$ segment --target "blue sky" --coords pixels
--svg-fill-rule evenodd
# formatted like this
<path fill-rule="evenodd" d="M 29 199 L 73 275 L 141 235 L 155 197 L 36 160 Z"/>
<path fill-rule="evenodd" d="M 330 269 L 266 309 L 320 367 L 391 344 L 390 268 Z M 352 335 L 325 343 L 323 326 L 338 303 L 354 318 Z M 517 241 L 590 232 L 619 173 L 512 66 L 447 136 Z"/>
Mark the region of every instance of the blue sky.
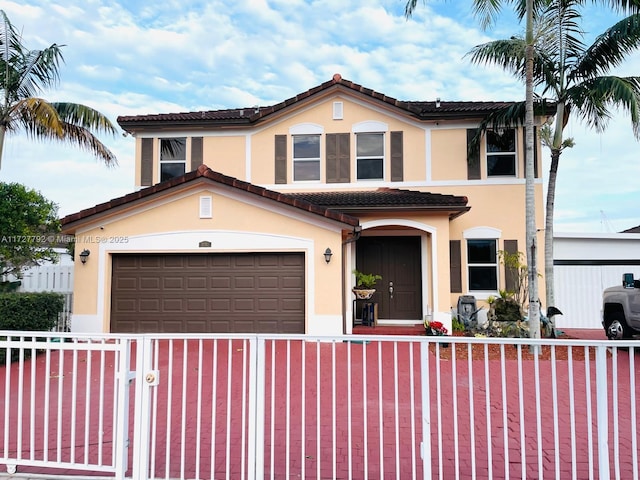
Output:
<path fill-rule="evenodd" d="M 475 45 L 523 32 L 508 10 L 490 31 L 482 31 L 470 11 L 471 2 L 435 1 L 420 4 L 411 20 L 404 19 L 404 0 L 242 0 L 238 1 L 168 0 L 163 2 L 96 0 L 69 1 L 45 0 L 4 1 L 1 7 L 24 36 L 24 42 L 32 49 L 63 43 L 64 62 L 59 87 L 42 95 L 50 101 L 74 101 L 95 107 L 114 120 L 120 115 L 235 108 L 275 104 L 332 78 L 333 73 L 401 100 L 522 100 L 525 87 L 496 68 L 473 66 L 464 55 Z M 605 134 L 598 134 L 573 121 L 565 130 L 577 146 L 563 153 L 559 171 L 555 211 L 557 232 L 614 232 L 640 225 L 640 145 L 633 137 L 629 119 L 621 115 L 613 117 Z M 133 191 L 133 139 L 119 136 L 102 138 L 119 158 L 119 166 L 109 170 L 84 152 L 67 145 L 32 143 L 23 136 L 8 137 L 0 171 L 0 180 L 20 182 L 38 190 L 58 204 L 61 217 Z M 584 17 L 589 39 L 615 22 L 616 16 L 601 8 L 590 8 Z M 634 54 L 616 73 L 629 76 L 640 72 L 640 54 Z M 548 169 L 548 151 L 544 152 L 545 177 Z"/>

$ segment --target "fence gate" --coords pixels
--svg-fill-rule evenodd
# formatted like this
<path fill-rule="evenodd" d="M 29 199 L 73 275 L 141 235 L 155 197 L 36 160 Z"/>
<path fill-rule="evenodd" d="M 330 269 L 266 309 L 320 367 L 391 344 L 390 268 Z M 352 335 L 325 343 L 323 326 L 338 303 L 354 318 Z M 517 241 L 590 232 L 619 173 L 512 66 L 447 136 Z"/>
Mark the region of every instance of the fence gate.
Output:
<path fill-rule="evenodd" d="M 0 462 L 6 465 L 7 472 L 22 474 L 49 472 L 65 476 L 79 475 L 84 472 L 112 474 L 117 478 L 124 478 L 127 467 L 126 442 L 128 426 L 130 340 L 118 338 L 84 338 L 76 336 L 64 338 L 45 333 L 36 338 L 22 331 L 18 336 L 1 336 L 18 332 L 1 332 L 0 340 L 0 430 L 3 434 L 0 451 Z"/>

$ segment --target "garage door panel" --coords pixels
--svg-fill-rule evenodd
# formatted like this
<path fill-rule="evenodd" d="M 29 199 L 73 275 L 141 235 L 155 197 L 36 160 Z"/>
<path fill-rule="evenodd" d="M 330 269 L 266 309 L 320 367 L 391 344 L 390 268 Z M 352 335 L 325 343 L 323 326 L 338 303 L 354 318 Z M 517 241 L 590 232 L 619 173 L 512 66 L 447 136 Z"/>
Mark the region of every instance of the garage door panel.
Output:
<path fill-rule="evenodd" d="M 225 299 L 210 299 L 210 311 L 217 313 L 231 313 L 231 302 L 229 298 Z"/>
<path fill-rule="evenodd" d="M 163 303 L 162 307 L 164 312 L 180 312 L 184 310 L 184 307 L 182 299 L 170 298 L 163 299 Z"/>
<path fill-rule="evenodd" d="M 282 276 L 281 279 L 281 284 L 282 288 L 293 289 L 299 289 L 304 288 L 304 279 L 296 276 Z"/>
<path fill-rule="evenodd" d="M 205 276 L 192 276 L 187 279 L 187 288 L 192 289 L 199 289 L 206 290 L 207 288 L 207 277 Z"/>
<path fill-rule="evenodd" d="M 305 263 L 303 254 L 258 254 L 113 254 L 111 331 L 124 333 L 149 332 L 290 333 L 304 333 L 305 303 L 305 284 L 304 279 Z"/>
<path fill-rule="evenodd" d="M 142 290 L 160 290 L 160 279 L 156 277 L 148 277 L 146 276 L 139 279 L 139 288 Z"/>
<path fill-rule="evenodd" d="M 215 277 L 211 277 L 211 287 L 214 289 L 223 289 L 227 290 L 231 288 L 232 283 L 232 279 L 230 277 L 226 276 L 217 276 Z"/>
<path fill-rule="evenodd" d="M 252 289 L 256 288 L 255 279 L 253 276 L 236 276 L 233 283 L 236 289 Z"/>
<path fill-rule="evenodd" d="M 139 301 L 139 312 L 152 312 L 157 313 L 161 312 L 161 300 L 158 298 L 144 298 Z"/>

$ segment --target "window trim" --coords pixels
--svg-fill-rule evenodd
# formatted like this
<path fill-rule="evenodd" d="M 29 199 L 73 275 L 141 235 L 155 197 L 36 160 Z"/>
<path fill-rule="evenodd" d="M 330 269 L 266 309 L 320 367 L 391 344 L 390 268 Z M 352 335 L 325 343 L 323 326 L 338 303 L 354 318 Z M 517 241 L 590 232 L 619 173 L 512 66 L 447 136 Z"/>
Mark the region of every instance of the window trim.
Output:
<path fill-rule="evenodd" d="M 386 143 L 386 132 L 372 131 L 355 132 L 355 178 L 357 182 L 364 182 L 371 181 L 373 182 L 384 181 L 385 177 L 386 161 L 387 152 Z M 361 134 L 370 135 L 378 135 L 382 136 L 382 151 L 381 155 L 369 156 L 362 156 L 358 155 L 358 139 Z M 369 159 L 376 160 L 381 158 L 382 166 L 382 173 L 380 178 L 359 178 L 359 160 L 367 160 Z"/>
<path fill-rule="evenodd" d="M 189 137 L 172 137 L 163 137 L 159 138 L 158 151 L 158 181 L 162 183 L 162 168 L 163 164 L 183 164 L 184 170 L 183 175 L 188 172 L 187 165 L 187 160 L 189 157 L 189 152 L 190 144 Z M 162 155 L 162 141 L 173 140 L 174 139 L 184 139 L 185 144 L 184 153 L 184 159 L 169 159 L 163 160 Z"/>
<path fill-rule="evenodd" d="M 464 256 L 465 254 L 464 262 L 466 274 L 466 291 L 473 294 L 480 299 L 486 299 L 488 296 L 498 294 L 500 286 L 500 264 L 498 255 L 499 247 L 499 241 L 502 236 L 502 231 L 496 228 L 487 226 L 479 226 L 467 229 L 463 231 L 463 237 L 465 241 Z M 469 273 L 468 242 L 471 240 L 494 240 L 496 248 L 496 290 L 470 290 L 469 281 Z M 472 264 L 476 266 L 480 264 Z"/>
<path fill-rule="evenodd" d="M 510 128 L 503 128 L 497 130 L 503 130 L 503 134 L 509 131 L 513 131 L 514 139 L 514 151 L 489 151 L 489 145 L 488 136 L 485 134 L 485 149 L 484 147 L 485 155 L 485 165 L 487 178 L 518 178 L 518 129 L 509 127 Z M 489 156 L 513 156 L 513 175 L 509 174 L 503 175 L 492 175 L 489 171 Z M 489 130 L 486 132 L 493 132 L 493 130 Z M 495 133 L 500 135 L 499 131 Z"/>
<path fill-rule="evenodd" d="M 321 181 L 322 167 L 322 159 L 323 155 L 322 146 L 322 135 L 318 133 L 305 133 L 301 134 L 293 134 L 291 135 L 292 175 L 292 181 L 295 183 L 308 183 L 312 182 L 316 183 Z M 318 141 L 318 157 L 310 157 L 296 158 L 295 139 L 297 137 L 317 137 Z M 296 163 L 304 163 L 306 162 L 317 162 L 318 167 L 317 170 L 317 179 L 302 179 L 300 180 L 296 179 Z"/>
<path fill-rule="evenodd" d="M 465 237 L 466 243 L 465 253 L 466 257 L 467 288 L 467 292 L 473 294 L 481 299 L 483 299 L 490 295 L 496 294 L 499 290 L 500 282 L 500 265 L 498 252 L 499 244 L 499 238 L 471 238 Z M 470 284 L 470 272 L 472 267 L 495 267 L 496 289 L 472 290 Z M 490 240 L 494 242 L 495 254 L 495 263 L 470 263 L 469 256 L 469 243 L 475 241 L 487 241 Z"/>

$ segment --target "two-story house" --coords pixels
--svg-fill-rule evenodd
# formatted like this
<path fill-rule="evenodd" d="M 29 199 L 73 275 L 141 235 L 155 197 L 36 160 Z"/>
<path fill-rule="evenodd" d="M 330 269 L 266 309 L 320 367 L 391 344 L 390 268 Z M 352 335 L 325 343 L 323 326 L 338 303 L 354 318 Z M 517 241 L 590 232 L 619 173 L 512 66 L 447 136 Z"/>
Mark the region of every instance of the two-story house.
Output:
<path fill-rule="evenodd" d="M 525 242 L 524 128 L 520 127 L 488 131 L 473 154 L 466 148 L 482 119 L 510 102 L 399 101 L 335 75 L 331 80 L 273 106 L 238 109 L 118 117 L 118 124 L 136 139 L 135 192 L 63 218 L 63 232 L 76 235 L 76 253 L 85 252 L 84 263 L 76 262 L 73 331 L 110 332 L 269 332 L 323 334 L 349 333 L 360 306 L 353 301 L 354 269 L 383 276 L 371 301 L 377 303 L 377 322 L 390 325 L 422 322 L 427 314 L 450 325 L 450 310 L 461 294 L 473 295 L 480 301 L 508 286 L 498 251 L 517 251 Z M 535 191 L 538 223 L 542 224 L 542 182 L 537 161 Z M 538 263 L 543 265 L 541 248 Z"/>

